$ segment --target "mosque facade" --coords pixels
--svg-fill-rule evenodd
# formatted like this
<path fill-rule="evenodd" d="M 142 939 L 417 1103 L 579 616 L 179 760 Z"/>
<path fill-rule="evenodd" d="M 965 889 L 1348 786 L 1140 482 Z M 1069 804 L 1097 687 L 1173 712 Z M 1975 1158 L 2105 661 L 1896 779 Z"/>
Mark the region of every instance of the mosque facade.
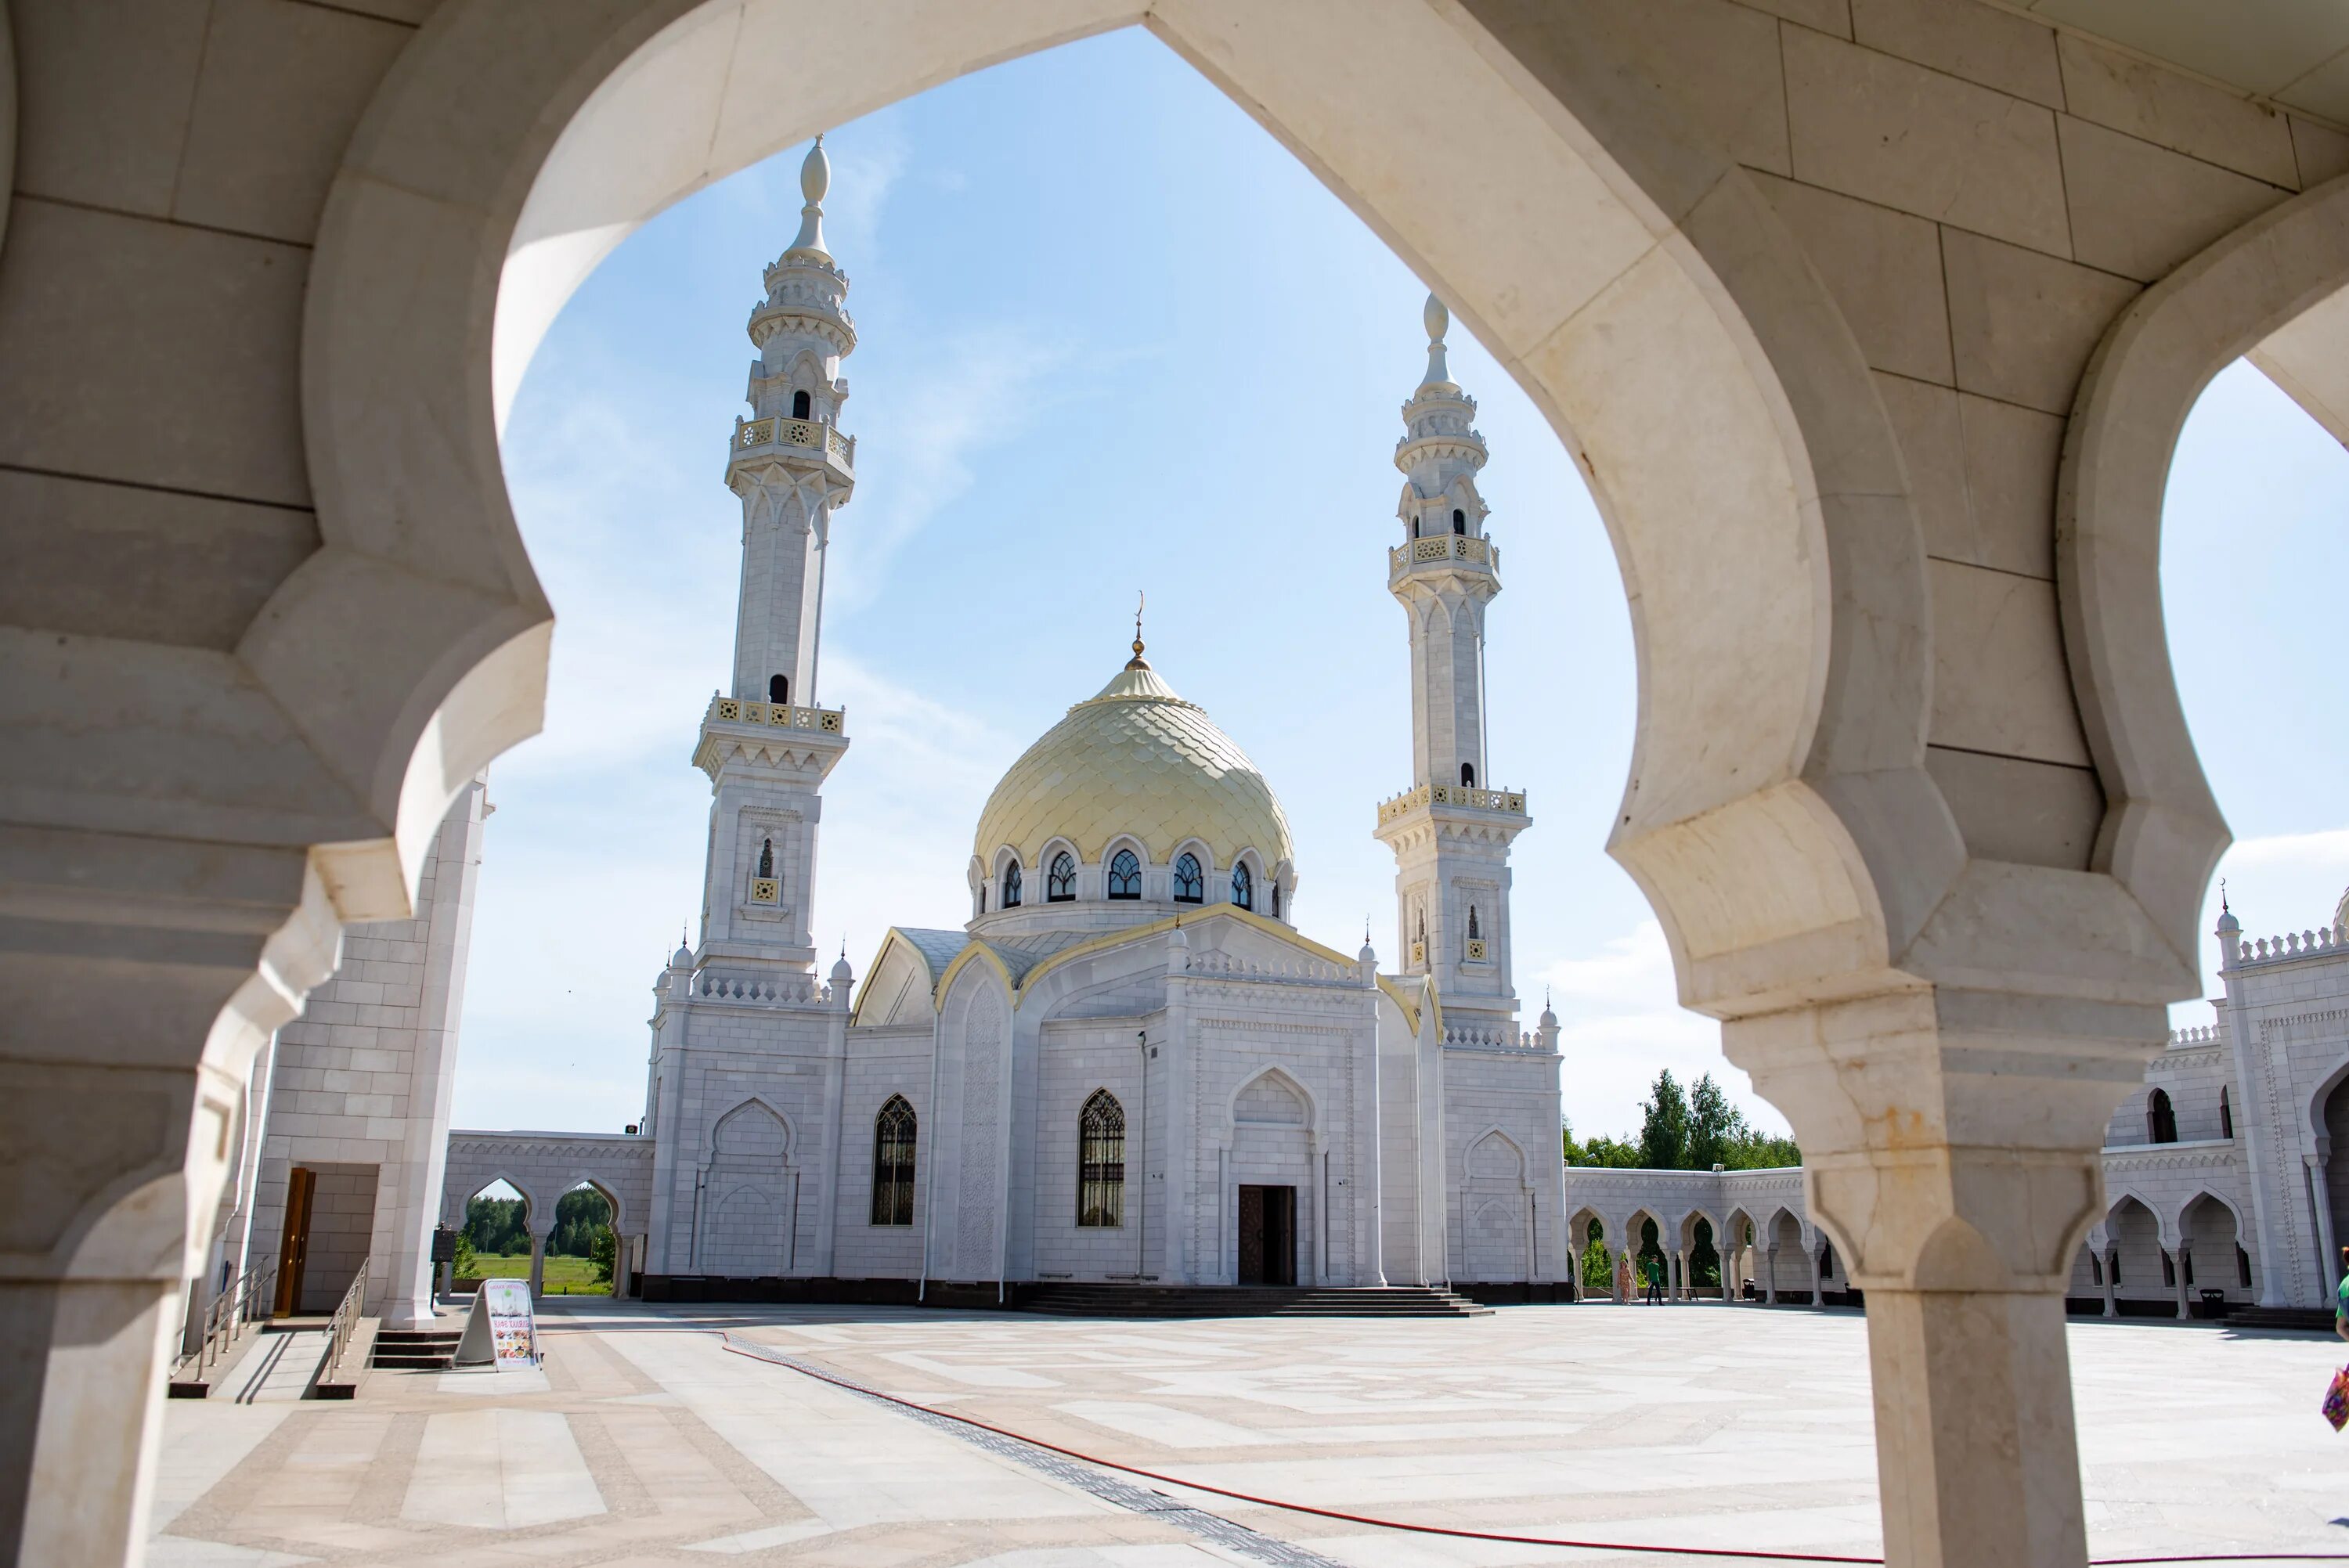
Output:
<path fill-rule="evenodd" d="M 1520 1031 L 1511 964 L 1508 846 L 1529 823 L 1522 792 L 1491 787 L 1484 721 L 1484 616 L 1500 584 L 1475 476 L 1487 459 L 1470 398 L 1448 376 L 1443 307 L 1429 302 L 1430 366 L 1404 408 L 1397 532 L 1385 566 L 1411 637 L 1413 777 L 1375 812 L 1375 832 L 1396 854 L 1401 967 L 1313 941 L 1295 923 L 1301 872 L 1279 798 L 1242 748 L 1147 659 L 1138 620 L 1131 654 L 1011 766 L 981 810 L 965 877 L 970 917 L 959 929 L 892 928 L 856 985 L 846 960 L 819 972 L 813 904 L 823 789 L 852 745 L 846 715 L 820 697 L 820 632 L 826 545 L 855 488 L 855 444 L 842 427 L 855 331 L 821 223 L 826 168 L 820 146 L 805 165 L 803 224 L 750 315 L 750 413 L 731 431 L 726 480 L 743 505 L 743 562 L 732 680 L 703 711 L 694 758 L 712 787 L 701 931 L 657 977 L 645 1115 L 628 1152 L 459 1133 L 448 1185 L 458 1204 L 490 1164 L 647 1162 L 630 1265 L 650 1298 L 823 1289 L 818 1282 L 914 1282 L 916 1288 L 1060 1280 L 1338 1287 L 1477 1279 L 1537 1293 L 1572 1272 L 1562 1244 L 1556 1026 Z"/>

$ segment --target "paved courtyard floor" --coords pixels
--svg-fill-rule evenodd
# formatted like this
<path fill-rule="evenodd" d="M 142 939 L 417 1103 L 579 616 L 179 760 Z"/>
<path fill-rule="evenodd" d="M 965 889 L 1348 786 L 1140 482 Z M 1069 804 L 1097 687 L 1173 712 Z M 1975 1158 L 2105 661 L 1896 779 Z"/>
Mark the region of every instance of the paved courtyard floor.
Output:
<path fill-rule="evenodd" d="M 665 1308 L 558 1299 L 545 1303 L 546 1366 L 537 1372 L 373 1373 L 353 1403 L 168 1403 L 150 1563 L 523 1565 L 786 1563 L 843 1568 L 1189 1568 L 1262 1563 L 1312 1568 L 1476 1568 L 1660 1559 L 1420 1536 L 1254 1507 L 1007 1451 L 755 1357 L 730 1352 L 721 1337 L 1075 1450 L 1215 1486 L 1412 1522 L 1618 1541 L 1873 1554 L 1879 1551 L 1864 1326 L 1859 1315 L 1713 1305 L 1520 1307 L 1473 1320 L 1125 1322 L 844 1308 Z M 2338 1341 L 2158 1324 L 2082 1322 L 2070 1334 L 2093 1553 L 2349 1550 L 2349 1446 L 2316 1413 Z"/>

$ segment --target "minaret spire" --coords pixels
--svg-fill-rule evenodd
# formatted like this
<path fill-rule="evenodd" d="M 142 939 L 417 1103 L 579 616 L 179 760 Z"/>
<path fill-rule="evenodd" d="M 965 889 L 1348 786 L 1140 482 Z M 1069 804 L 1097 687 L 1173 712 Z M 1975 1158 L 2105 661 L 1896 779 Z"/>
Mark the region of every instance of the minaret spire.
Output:
<path fill-rule="evenodd" d="M 829 263 L 832 259 L 825 246 L 822 227 L 823 211 L 820 204 L 828 191 L 831 173 L 829 160 L 823 150 L 823 135 L 819 133 L 802 167 L 801 182 L 804 199 L 800 230 L 785 254 L 787 258 L 803 256 Z"/>
<path fill-rule="evenodd" d="M 1476 404 L 1451 377 L 1445 351 L 1450 313 L 1431 293 L 1422 315 L 1429 339 L 1426 374 L 1401 411 L 1406 428 L 1392 459 L 1405 478 L 1397 509 L 1403 538 L 1388 551 L 1389 589 L 1406 612 L 1411 646 L 1412 786 L 1380 805 L 1376 834 L 1396 854 L 1398 910 L 1404 971 L 1435 976 L 1447 1011 L 1478 1016 L 1474 1027 L 1512 1033 L 1516 1010 L 1510 956 L 1508 844 L 1528 825 L 1522 791 L 1495 789 L 1487 770 L 1484 616 L 1499 590 L 1497 548 L 1485 532 L 1487 510 L 1476 485 L 1489 452 L 1473 423 Z"/>

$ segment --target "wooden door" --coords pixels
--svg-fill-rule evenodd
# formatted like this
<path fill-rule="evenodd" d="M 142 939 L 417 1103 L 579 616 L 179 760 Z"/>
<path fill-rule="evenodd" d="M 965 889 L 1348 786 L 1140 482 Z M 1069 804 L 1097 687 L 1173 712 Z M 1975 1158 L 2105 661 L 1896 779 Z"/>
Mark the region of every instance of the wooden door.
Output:
<path fill-rule="evenodd" d="M 273 1315 L 284 1318 L 299 1312 L 316 1181 L 315 1171 L 295 1166 L 289 1175 Z"/>
<path fill-rule="evenodd" d="M 1285 1185 L 1264 1188 L 1264 1284 L 1280 1286 L 1293 1286 L 1296 1283 L 1296 1188 Z"/>
<path fill-rule="evenodd" d="M 1267 1190 L 1264 1186 L 1244 1184 L 1238 1188 L 1237 1282 L 1242 1284 L 1263 1284 L 1268 1283 L 1266 1277 L 1267 1246 Z"/>

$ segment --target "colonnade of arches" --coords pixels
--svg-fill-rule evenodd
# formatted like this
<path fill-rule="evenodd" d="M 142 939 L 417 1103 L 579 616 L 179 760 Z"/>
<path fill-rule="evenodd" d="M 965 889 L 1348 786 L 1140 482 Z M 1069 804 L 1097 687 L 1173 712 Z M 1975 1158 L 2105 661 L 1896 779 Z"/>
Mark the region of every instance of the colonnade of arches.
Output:
<path fill-rule="evenodd" d="M 2259 1264 L 2249 1228 L 2233 1202 L 2205 1188 L 2166 1202 L 2153 1195 L 2125 1189 L 2112 1194 L 2108 1210 L 2085 1240 L 2073 1273 L 2071 1295 L 2076 1305 L 2100 1301 L 2103 1315 L 2209 1316 L 2258 1299 Z"/>
<path fill-rule="evenodd" d="M 1838 1268 L 1833 1243 L 1825 1234 L 1784 1206 L 1763 1211 L 1735 1205 L 1718 1215 L 1702 1207 L 1661 1213 L 1645 1205 L 1611 1216 L 1586 1203 L 1568 1221 L 1568 1243 L 1578 1260 L 1599 1259 L 1599 1271 L 1577 1267 L 1578 1296 L 1601 1299 L 1611 1293 L 1635 1299 L 1646 1297 L 1651 1278 L 1662 1300 L 1715 1299 L 1733 1303 L 1830 1305 L 1829 1295 L 1851 1292 L 1851 1282 Z"/>

